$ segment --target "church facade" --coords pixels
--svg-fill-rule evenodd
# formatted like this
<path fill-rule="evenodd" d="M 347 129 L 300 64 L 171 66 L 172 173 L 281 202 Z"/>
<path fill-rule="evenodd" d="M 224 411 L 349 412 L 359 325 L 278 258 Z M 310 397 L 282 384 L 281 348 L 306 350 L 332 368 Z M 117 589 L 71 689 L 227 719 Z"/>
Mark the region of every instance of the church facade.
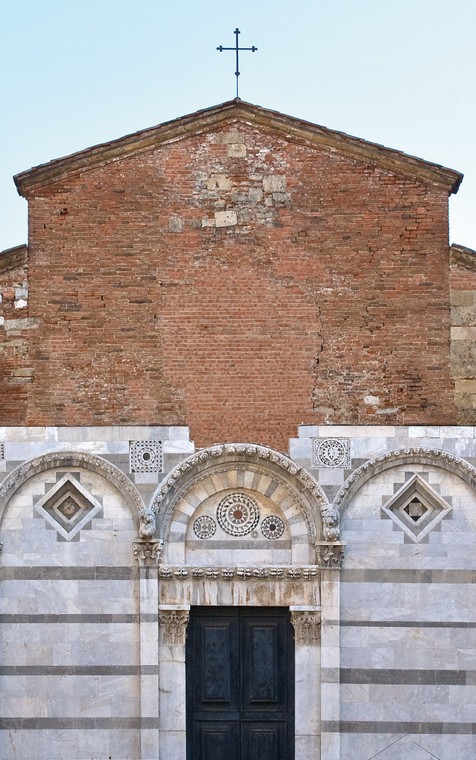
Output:
<path fill-rule="evenodd" d="M 475 757 L 476 619 L 476 447 L 475 406 L 476 254 L 463 246 L 448 246 L 448 196 L 459 189 L 461 174 L 436 164 L 236 100 L 34 168 L 14 178 L 29 207 L 29 244 L 0 253 L 0 530 L 2 575 L 0 757 L 30 760 L 217 760 L 313 760 Z"/>

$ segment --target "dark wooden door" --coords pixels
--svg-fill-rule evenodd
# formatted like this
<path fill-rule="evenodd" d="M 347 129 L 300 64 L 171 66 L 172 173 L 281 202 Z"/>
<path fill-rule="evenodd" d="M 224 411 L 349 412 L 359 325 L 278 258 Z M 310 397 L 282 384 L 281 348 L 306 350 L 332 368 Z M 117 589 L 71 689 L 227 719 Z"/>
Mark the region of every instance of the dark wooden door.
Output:
<path fill-rule="evenodd" d="M 294 760 L 294 641 L 288 610 L 281 608 L 231 608 L 201 607 L 192 608 L 187 637 L 186 665 L 187 681 L 187 760 Z"/>

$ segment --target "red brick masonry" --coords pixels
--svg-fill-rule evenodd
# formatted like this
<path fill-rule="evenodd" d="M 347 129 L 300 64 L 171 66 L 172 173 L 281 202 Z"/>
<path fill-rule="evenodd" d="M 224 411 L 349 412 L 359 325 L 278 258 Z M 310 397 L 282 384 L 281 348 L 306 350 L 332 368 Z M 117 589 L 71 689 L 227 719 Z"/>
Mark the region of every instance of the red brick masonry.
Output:
<path fill-rule="evenodd" d="M 236 101 L 177 122 L 26 172 L 16 180 L 29 202 L 29 316 L 37 322 L 29 332 L 28 377 L 20 392 L 11 383 L 11 366 L 7 364 L 0 406 L 0 423 L 11 425 L 188 424 L 197 445 L 233 440 L 258 441 L 284 450 L 298 423 L 447 424 L 456 422 L 449 366 L 448 194 L 461 179 L 457 173 Z"/>

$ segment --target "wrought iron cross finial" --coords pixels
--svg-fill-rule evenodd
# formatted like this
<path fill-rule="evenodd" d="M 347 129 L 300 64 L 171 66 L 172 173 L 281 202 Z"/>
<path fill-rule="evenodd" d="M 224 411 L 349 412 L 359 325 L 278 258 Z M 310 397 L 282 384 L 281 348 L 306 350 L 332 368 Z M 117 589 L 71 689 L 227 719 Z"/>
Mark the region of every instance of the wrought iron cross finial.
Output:
<path fill-rule="evenodd" d="M 221 45 L 217 47 L 217 51 L 221 52 L 229 50 L 234 50 L 236 54 L 236 69 L 235 73 L 236 79 L 236 98 L 239 98 L 238 91 L 238 78 L 240 74 L 239 67 L 239 51 L 244 51 L 248 50 L 254 53 L 259 49 L 255 46 L 249 47 L 239 47 L 238 40 L 238 35 L 240 34 L 240 30 L 237 27 L 234 32 L 236 39 L 235 47 L 224 47 Z"/>

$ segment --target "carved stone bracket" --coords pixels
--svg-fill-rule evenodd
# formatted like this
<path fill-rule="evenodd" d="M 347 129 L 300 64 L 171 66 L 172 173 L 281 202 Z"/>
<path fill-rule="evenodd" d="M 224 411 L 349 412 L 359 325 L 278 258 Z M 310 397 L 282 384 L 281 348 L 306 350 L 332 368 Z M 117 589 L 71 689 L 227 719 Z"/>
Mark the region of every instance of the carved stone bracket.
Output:
<path fill-rule="evenodd" d="M 133 551 L 134 559 L 142 566 L 157 566 L 159 562 L 161 553 L 163 548 L 163 540 L 150 540 L 140 539 L 133 542 Z"/>
<path fill-rule="evenodd" d="M 142 510 L 139 515 L 140 520 L 139 533 L 140 538 L 150 540 L 155 533 L 156 529 L 155 511 L 149 509 L 147 510 Z"/>
<path fill-rule="evenodd" d="M 343 562 L 344 556 L 345 543 L 341 542 L 335 542 L 331 543 L 327 542 L 320 542 L 316 544 L 317 560 L 319 568 L 340 570 Z"/>
<path fill-rule="evenodd" d="M 329 504 L 321 508 L 321 513 L 323 529 L 323 536 L 326 542 L 334 542 L 339 541 L 340 535 L 340 514 L 333 504 Z"/>
<path fill-rule="evenodd" d="M 177 567 L 159 566 L 159 579 L 164 580 L 182 580 L 199 579 L 228 581 L 252 579 L 256 580 L 265 579 L 271 581 L 275 580 L 279 581 L 284 580 L 291 581 L 312 579 L 318 577 L 320 568 L 313 566 L 297 566 L 276 567 L 272 566 L 260 567 L 198 567 L 193 566 Z"/>
<path fill-rule="evenodd" d="M 185 645 L 186 635 L 186 629 L 189 618 L 189 610 L 182 610 L 172 609 L 170 610 L 159 610 L 160 638 L 160 643 L 166 645 Z"/>
<path fill-rule="evenodd" d="M 294 628 L 295 634 L 295 641 L 297 645 L 313 645 L 318 644 L 320 640 L 321 618 L 320 610 L 291 610 L 291 622 Z"/>

